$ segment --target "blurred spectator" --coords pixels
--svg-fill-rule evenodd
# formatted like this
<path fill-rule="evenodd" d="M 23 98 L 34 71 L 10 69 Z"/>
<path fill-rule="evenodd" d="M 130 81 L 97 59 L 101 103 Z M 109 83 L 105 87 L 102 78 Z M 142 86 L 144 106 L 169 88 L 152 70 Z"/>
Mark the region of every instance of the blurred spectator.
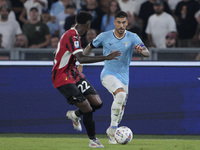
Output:
<path fill-rule="evenodd" d="M 59 42 L 59 37 L 57 36 L 53 36 L 51 37 L 50 48 L 57 48 L 57 46 Z"/>
<path fill-rule="evenodd" d="M 23 25 L 23 33 L 27 36 L 28 40 L 28 47 L 33 48 L 40 48 L 47 47 L 50 43 L 50 39 L 51 37 L 48 26 L 44 23 L 39 21 L 38 18 L 39 13 L 37 8 L 36 7 L 32 7 L 30 10 L 29 14 L 30 16 L 30 22 L 26 24 Z"/>
<path fill-rule="evenodd" d="M 148 20 L 151 15 L 154 14 L 154 8 L 153 4 L 155 0 L 149 0 L 146 2 L 142 3 L 141 8 L 140 6 L 139 17 L 140 23 L 139 23 L 142 30 L 142 38 L 145 43 L 146 47 L 147 46 L 149 45 L 147 41 L 145 40 L 147 40 L 147 36 L 145 32 Z M 165 1 L 164 4 L 164 11 L 170 14 L 171 14 L 171 11 L 167 3 Z"/>
<path fill-rule="evenodd" d="M 128 20 L 127 30 L 137 34 L 140 38 L 141 36 L 140 28 L 136 25 L 135 19 L 135 15 L 133 13 L 133 15 L 129 12 L 127 12 Z"/>
<path fill-rule="evenodd" d="M 115 28 L 114 23 L 114 19 L 115 13 L 121 10 L 117 1 L 116 0 L 113 0 L 109 1 L 109 2 L 107 14 L 105 14 L 102 18 L 101 27 L 101 31 L 106 31 L 111 30 Z"/>
<path fill-rule="evenodd" d="M 195 40 L 196 44 L 195 43 L 196 47 L 200 47 L 200 9 L 199 11 L 195 13 L 195 18 L 197 22 L 198 23 L 196 32 L 195 33 L 195 38 L 194 36 Z"/>
<path fill-rule="evenodd" d="M 69 16 L 67 18 L 66 16 L 64 27 L 65 31 L 69 29 L 73 26 L 74 26 L 75 22 L 75 17 L 76 9 L 76 5 L 73 3 L 72 3 L 68 5 L 67 6 Z"/>
<path fill-rule="evenodd" d="M 178 3 L 176 8 L 175 11 L 176 20 L 178 33 L 178 46 L 181 47 L 194 47 L 193 38 L 195 37 L 195 33 L 197 30 L 197 22 L 195 19 L 195 14 L 199 9 L 199 5 L 197 1 L 191 0 L 182 0 L 182 1 Z"/>
<path fill-rule="evenodd" d="M 27 48 L 28 46 L 28 41 L 27 37 L 23 34 L 22 34 L 18 36 L 17 37 L 16 43 L 15 47 L 20 48 Z"/>
<path fill-rule="evenodd" d="M 15 14 L 13 10 L 11 10 L 11 4 L 10 0 L 0 0 L 0 7 L 4 5 L 7 5 L 10 9 L 9 15 L 8 16 L 8 20 L 16 20 L 16 18 Z"/>
<path fill-rule="evenodd" d="M 49 29 L 52 36 L 54 35 L 55 31 L 55 23 L 51 21 L 51 17 L 50 16 L 49 11 L 46 10 L 42 12 L 41 17 L 41 21 L 47 25 Z"/>
<path fill-rule="evenodd" d="M 65 10 L 59 13 L 56 17 L 55 32 L 54 36 L 55 35 L 61 37 L 62 35 L 65 31 L 64 27 L 65 21 L 65 20 L 69 15 L 67 6 L 69 4 L 65 3 L 68 4 L 65 6 Z"/>
<path fill-rule="evenodd" d="M 100 6 L 102 11 L 104 14 L 108 13 L 108 10 L 109 0 L 101 0 L 100 2 Z"/>
<path fill-rule="evenodd" d="M 200 23 L 200 10 L 195 13 L 195 18 L 199 25 Z"/>
<path fill-rule="evenodd" d="M 30 15 L 29 14 L 30 10 L 32 7 L 36 7 L 38 10 L 39 15 L 38 16 L 38 20 L 40 20 L 40 15 L 42 14 L 42 10 L 45 9 L 47 9 L 48 1 L 46 0 L 26 0 L 26 2 L 24 4 L 24 8 L 22 12 L 21 13 L 19 18 L 21 22 L 26 23 L 28 23 L 30 19 Z"/>
<path fill-rule="evenodd" d="M 198 25 L 196 33 L 197 43 L 197 47 L 200 47 L 200 10 L 195 14 L 195 18 L 198 23 Z M 199 55 L 197 55 L 195 60 L 200 60 L 200 53 L 197 54 Z"/>
<path fill-rule="evenodd" d="M 15 20 L 8 20 L 8 16 L 10 11 L 10 9 L 8 5 L 4 5 L 0 7 L 0 16 L 1 14 L 0 23 L 0 33 L 1 33 L 3 37 L 2 40 L 3 40 L 2 42 L 2 46 L 5 48 L 10 48 L 14 47 L 14 45 L 16 41 L 16 36 L 17 36 L 22 33 L 19 23 Z"/>
<path fill-rule="evenodd" d="M 97 35 L 97 34 L 96 30 L 92 29 L 89 29 L 86 34 L 86 36 L 81 39 L 82 47 L 85 48 L 88 44 L 92 42 L 94 38 L 95 39 Z"/>
<path fill-rule="evenodd" d="M 9 56 L 6 54 L 1 54 L 0 52 L 0 60 L 9 60 Z M 4 49 L 4 47 L 2 47 L 2 34 L 0 32 L 0 51 Z"/>
<path fill-rule="evenodd" d="M 146 30 L 146 32 L 148 35 L 148 39 L 150 43 L 151 47 L 161 48 L 165 48 L 166 47 L 165 42 L 165 37 L 168 32 L 176 32 L 176 26 L 174 18 L 169 14 L 163 11 L 164 7 L 164 5 L 162 1 L 160 0 L 155 0 L 154 4 L 154 8 L 155 14 L 154 14 L 151 16 L 149 18 Z"/>
<path fill-rule="evenodd" d="M 2 49 L 3 48 L 2 43 L 2 34 L 0 32 L 0 49 Z"/>
<path fill-rule="evenodd" d="M 166 35 L 165 39 L 165 43 L 167 48 L 171 48 L 176 47 L 176 45 L 177 41 L 175 40 L 177 40 L 176 37 L 175 33 L 171 32 L 170 32 Z"/>
<path fill-rule="evenodd" d="M 82 7 L 82 10 L 85 11 L 89 12 L 93 15 L 93 19 L 91 24 L 91 28 L 97 30 L 99 32 L 101 28 L 101 22 L 103 14 L 102 10 L 101 9 L 98 4 L 98 1 L 96 0 L 86 0 L 87 5 Z"/>
<path fill-rule="evenodd" d="M 58 0 L 58 1 L 53 3 L 50 10 L 50 14 L 51 16 L 52 22 L 56 22 L 56 16 L 61 13 L 65 11 L 66 6 L 71 3 L 71 0 Z"/>
<path fill-rule="evenodd" d="M 181 0 L 167 0 L 170 10 L 171 8 L 171 10 L 173 14 L 177 5 Z"/>
<path fill-rule="evenodd" d="M 76 6 L 77 12 L 81 10 L 82 6 L 82 2 L 86 1 L 84 0 L 72 0 L 72 1 Z"/>
<path fill-rule="evenodd" d="M 137 1 L 133 0 L 135 1 L 129 0 L 118 0 L 119 4 L 120 7 L 122 11 L 129 12 L 132 14 L 134 14 L 138 15 L 139 9 L 138 11 Z"/>
<path fill-rule="evenodd" d="M 20 24 L 21 27 L 23 24 L 24 23 L 19 20 L 20 15 L 24 8 L 23 4 L 24 4 L 26 0 L 12 0 L 12 10 L 14 11 L 16 18 L 16 19 Z"/>
<path fill-rule="evenodd" d="M 137 10 L 136 13 L 138 17 L 140 9 L 140 8 L 143 3 L 149 0 L 134 0 L 132 1 L 136 1 L 137 5 Z"/>

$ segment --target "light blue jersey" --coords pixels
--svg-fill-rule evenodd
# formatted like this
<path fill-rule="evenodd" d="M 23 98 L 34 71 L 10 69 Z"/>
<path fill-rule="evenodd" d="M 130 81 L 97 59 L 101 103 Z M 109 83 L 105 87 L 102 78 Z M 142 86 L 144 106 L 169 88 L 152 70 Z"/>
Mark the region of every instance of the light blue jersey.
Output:
<path fill-rule="evenodd" d="M 129 67 L 135 44 L 137 45 L 143 43 L 137 34 L 127 31 L 126 30 L 125 35 L 123 38 L 119 39 L 114 35 L 114 30 L 112 30 L 110 31 L 104 32 L 98 35 L 93 41 L 93 46 L 96 47 L 103 46 L 103 55 L 105 56 L 109 54 L 113 50 L 118 51 L 116 50 L 120 50 L 122 52 L 122 56 L 119 56 L 119 60 L 114 60 L 116 59 L 110 60 L 105 60 L 105 64 L 103 69 L 101 73 L 101 81 L 105 76 L 109 75 L 113 75 L 119 79 L 123 84 L 128 85 L 129 83 Z"/>

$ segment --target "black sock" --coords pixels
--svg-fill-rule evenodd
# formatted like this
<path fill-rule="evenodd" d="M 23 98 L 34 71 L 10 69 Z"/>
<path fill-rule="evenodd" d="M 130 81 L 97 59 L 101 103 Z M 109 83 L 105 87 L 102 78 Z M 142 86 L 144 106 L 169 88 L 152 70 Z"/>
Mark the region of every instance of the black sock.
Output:
<path fill-rule="evenodd" d="M 97 138 L 95 136 L 96 133 L 95 132 L 95 123 L 93 119 L 93 112 L 88 112 L 90 113 L 83 113 L 83 122 L 87 132 L 89 139 L 93 140 L 93 139 Z"/>
<path fill-rule="evenodd" d="M 75 114 L 78 118 L 79 117 L 83 114 L 81 110 L 80 109 L 76 109 L 78 110 L 75 110 Z"/>

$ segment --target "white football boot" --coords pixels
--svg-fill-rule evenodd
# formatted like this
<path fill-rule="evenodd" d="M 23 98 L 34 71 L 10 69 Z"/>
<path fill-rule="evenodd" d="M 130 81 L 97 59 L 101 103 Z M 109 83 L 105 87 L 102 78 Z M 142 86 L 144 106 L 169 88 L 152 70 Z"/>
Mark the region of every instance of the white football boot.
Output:
<path fill-rule="evenodd" d="M 82 131 L 82 127 L 80 122 L 81 118 L 76 116 L 74 111 L 71 111 L 71 110 L 67 112 L 66 115 L 68 118 L 69 119 L 72 121 L 75 131 L 76 129 L 79 133 L 80 132 Z"/>
<path fill-rule="evenodd" d="M 93 140 L 90 140 L 89 145 L 89 147 L 94 148 L 104 148 L 104 147 L 97 138 Z"/>
<path fill-rule="evenodd" d="M 109 144 L 117 144 L 117 143 L 115 139 L 114 134 L 116 130 L 117 129 L 112 129 L 110 126 L 106 131 L 107 135 L 109 138 Z"/>

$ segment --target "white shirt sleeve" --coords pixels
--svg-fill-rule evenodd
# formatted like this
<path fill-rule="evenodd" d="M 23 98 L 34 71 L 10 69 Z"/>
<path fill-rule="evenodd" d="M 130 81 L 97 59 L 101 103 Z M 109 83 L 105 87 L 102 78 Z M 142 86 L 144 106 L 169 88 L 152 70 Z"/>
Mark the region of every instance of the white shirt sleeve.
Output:
<path fill-rule="evenodd" d="M 145 32 L 148 34 L 149 34 L 153 33 L 151 31 L 151 18 L 153 17 L 149 17 L 147 25 Z"/>
<path fill-rule="evenodd" d="M 22 31 L 20 26 L 18 22 L 16 20 L 15 23 L 15 30 L 16 28 L 15 32 L 16 30 L 16 35 L 22 34 Z"/>
<path fill-rule="evenodd" d="M 178 31 L 177 30 L 176 27 L 176 23 L 173 17 L 171 16 L 169 16 L 169 31 L 174 32 Z"/>

